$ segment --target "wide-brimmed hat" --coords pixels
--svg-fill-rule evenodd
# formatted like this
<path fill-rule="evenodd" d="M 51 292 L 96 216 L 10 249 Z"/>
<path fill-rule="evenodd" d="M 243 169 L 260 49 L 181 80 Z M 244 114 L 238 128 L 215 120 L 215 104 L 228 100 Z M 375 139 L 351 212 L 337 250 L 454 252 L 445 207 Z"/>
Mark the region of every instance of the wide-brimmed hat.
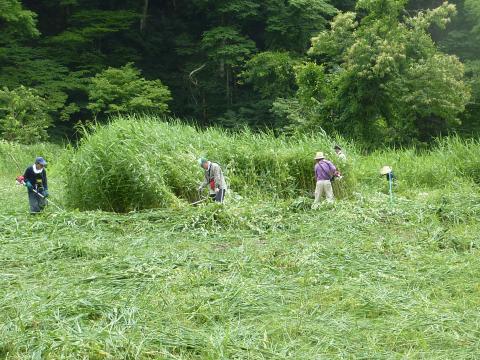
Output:
<path fill-rule="evenodd" d="M 383 175 L 384 175 L 388 174 L 392 172 L 392 168 L 389 166 L 383 166 L 380 170 L 380 174 Z"/>
<path fill-rule="evenodd" d="M 315 158 L 313 159 L 317 160 L 324 159 L 325 157 L 323 152 L 317 152 Z"/>

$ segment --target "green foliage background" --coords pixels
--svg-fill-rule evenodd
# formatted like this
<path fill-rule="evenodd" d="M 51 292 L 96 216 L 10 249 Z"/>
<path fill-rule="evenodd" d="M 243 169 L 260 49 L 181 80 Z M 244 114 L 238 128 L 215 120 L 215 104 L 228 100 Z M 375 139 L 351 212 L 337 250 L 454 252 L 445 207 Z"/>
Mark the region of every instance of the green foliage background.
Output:
<path fill-rule="evenodd" d="M 443 5 L 433 0 L 384 0 L 364 1 L 342 0 L 272 0 L 172 1 L 164 2 L 140 1 L 6 0 L 1 3 L 0 82 L 11 91 L 21 86 L 34 89 L 47 105 L 46 111 L 52 122 L 48 133 L 56 137 L 74 137 L 77 125 L 96 119 L 103 122 L 111 113 L 138 112 L 170 113 L 201 125 L 215 125 L 240 130 L 246 125 L 254 129 L 270 129 L 278 133 L 289 133 L 319 128 L 367 143 L 371 147 L 387 144 L 429 143 L 437 136 L 453 132 L 469 136 L 478 134 L 479 86 L 479 8 L 475 0 L 455 0 Z M 129 89 L 104 88 L 100 81 L 105 75 L 131 82 Z"/>

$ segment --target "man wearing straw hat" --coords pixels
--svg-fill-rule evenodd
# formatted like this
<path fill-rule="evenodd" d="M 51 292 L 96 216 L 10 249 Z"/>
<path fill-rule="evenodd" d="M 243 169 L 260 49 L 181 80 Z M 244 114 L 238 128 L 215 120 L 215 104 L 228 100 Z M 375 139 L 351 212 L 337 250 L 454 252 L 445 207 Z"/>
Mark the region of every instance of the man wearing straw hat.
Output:
<path fill-rule="evenodd" d="M 380 173 L 381 176 L 385 176 L 388 181 L 393 181 L 395 180 L 395 176 L 391 167 L 386 165 L 381 168 Z"/>
<path fill-rule="evenodd" d="M 225 179 L 221 168 L 219 164 L 209 161 L 203 157 L 198 160 L 199 165 L 204 169 L 205 173 L 205 179 L 201 184 L 198 189 L 199 192 L 202 191 L 208 184 L 209 194 L 210 197 L 217 202 L 223 203 L 225 194 L 227 188 Z"/>
<path fill-rule="evenodd" d="M 333 163 L 325 159 L 323 152 L 317 152 L 316 157 L 315 155 L 316 164 L 314 168 L 316 182 L 315 197 L 313 208 L 317 208 L 321 200 L 322 196 L 325 192 L 327 202 L 334 202 L 334 196 L 332 187 L 331 180 L 337 170 Z"/>
<path fill-rule="evenodd" d="M 381 176 L 385 176 L 389 184 L 389 191 L 390 201 L 393 202 L 393 188 L 395 181 L 395 176 L 391 167 L 387 165 L 384 165 L 380 170 L 380 174 Z"/>

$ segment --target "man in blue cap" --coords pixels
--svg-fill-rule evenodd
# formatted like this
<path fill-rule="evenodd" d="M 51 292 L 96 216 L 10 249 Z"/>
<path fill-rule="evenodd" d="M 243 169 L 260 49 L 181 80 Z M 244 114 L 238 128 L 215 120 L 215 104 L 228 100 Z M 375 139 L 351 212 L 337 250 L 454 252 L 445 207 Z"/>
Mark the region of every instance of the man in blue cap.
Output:
<path fill-rule="evenodd" d="M 37 157 L 34 164 L 30 166 L 26 169 L 23 177 L 24 183 L 28 190 L 28 196 L 30 208 L 30 213 L 35 214 L 41 212 L 46 205 L 46 201 L 45 198 L 49 196 L 48 191 L 47 174 L 45 168 L 47 164 L 43 157 Z"/>

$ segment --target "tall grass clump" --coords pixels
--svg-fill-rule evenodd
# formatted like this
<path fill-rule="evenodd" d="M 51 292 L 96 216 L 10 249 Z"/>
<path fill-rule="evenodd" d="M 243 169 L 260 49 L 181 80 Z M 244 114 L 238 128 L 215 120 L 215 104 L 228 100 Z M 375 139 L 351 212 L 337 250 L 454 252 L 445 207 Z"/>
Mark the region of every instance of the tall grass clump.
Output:
<path fill-rule="evenodd" d="M 96 126 L 84 136 L 64 167 L 66 178 L 66 200 L 73 207 L 84 210 L 93 209 L 122 212 L 140 209 L 177 206 L 184 200 L 193 200 L 196 195 L 196 189 L 203 176 L 203 170 L 197 166 L 196 158 L 203 156 L 221 164 L 231 189 L 241 194 L 280 197 L 295 196 L 314 191 L 313 171 L 315 151 L 323 151 L 335 162 L 332 147 L 334 142 L 325 135 L 298 136 L 294 138 L 276 137 L 272 134 L 254 133 L 248 130 L 236 134 L 215 128 L 200 130 L 176 121 L 168 123 L 160 121 L 154 117 L 118 117 L 106 126 Z M 348 163 L 340 166 L 345 176 L 338 190 L 339 196 L 345 196 L 353 186 L 354 177 L 348 168 Z"/>
<path fill-rule="evenodd" d="M 49 143 L 42 143 L 31 145 L 27 145 L 0 140 L 0 176 L 10 176 L 23 174 L 23 172 L 28 166 L 32 165 L 37 156 L 42 156 L 48 161 L 50 166 L 55 163 L 59 152 L 62 148 L 61 146 Z"/>
<path fill-rule="evenodd" d="M 163 152 L 161 147 L 154 146 L 157 142 L 154 131 L 150 130 L 147 126 L 138 126 L 133 122 L 123 122 L 107 127 L 98 125 L 91 134 L 87 134 L 82 140 L 78 149 L 73 151 L 71 159 L 65 164 L 66 184 L 65 195 L 68 204 L 81 209 L 100 209 L 119 212 L 125 212 L 136 209 L 167 206 L 175 204 L 175 197 L 165 180 L 168 169 L 165 163 L 173 160 Z M 175 159 L 176 164 L 180 164 L 182 160 L 180 156 Z"/>
<path fill-rule="evenodd" d="M 364 184 L 371 185 L 378 183 L 379 169 L 384 165 L 391 165 L 396 176 L 401 191 L 407 191 L 414 188 L 430 189 L 437 188 L 443 188 L 451 183 L 455 183 L 461 178 L 465 180 L 471 180 L 475 183 L 480 184 L 480 142 L 475 139 L 462 139 L 455 136 L 438 139 L 431 149 L 424 151 L 418 151 L 414 148 L 406 149 L 393 149 L 379 150 L 362 159 L 356 172 L 359 176 L 359 180 Z"/>

